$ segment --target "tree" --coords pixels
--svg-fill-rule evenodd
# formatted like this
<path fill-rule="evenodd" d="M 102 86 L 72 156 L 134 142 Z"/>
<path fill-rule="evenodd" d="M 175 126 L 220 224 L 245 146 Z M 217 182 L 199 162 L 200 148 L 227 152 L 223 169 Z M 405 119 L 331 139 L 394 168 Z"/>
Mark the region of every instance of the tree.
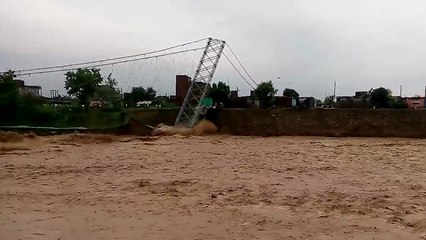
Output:
<path fill-rule="evenodd" d="M 375 89 L 371 92 L 371 103 L 373 107 L 378 108 L 389 108 L 389 106 L 391 95 L 391 91 L 382 87 Z"/>
<path fill-rule="evenodd" d="M 151 100 L 150 101 L 154 100 L 156 96 L 156 92 L 152 87 L 148 87 L 146 90 L 146 96 L 147 100 Z"/>
<path fill-rule="evenodd" d="M 74 96 L 78 99 L 79 103 L 84 105 L 87 112 L 90 102 L 90 100 L 93 96 L 96 90 L 99 86 L 103 79 L 100 73 L 100 69 L 93 68 L 91 69 L 84 68 L 82 69 L 78 69 L 74 72 L 75 71 L 70 71 L 65 74 L 66 76 L 65 87 L 69 95 Z"/>
<path fill-rule="evenodd" d="M 403 99 L 396 97 L 391 97 L 390 99 L 389 106 L 390 108 L 397 109 L 408 109 L 408 104 Z"/>
<path fill-rule="evenodd" d="M 151 87 L 149 87 L 146 89 L 142 87 L 134 87 L 132 90 L 131 94 L 134 102 L 136 103 L 142 101 L 151 101 L 155 99 L 156 95 L 156 91 Z"/>
<path fill-rule="evenodd" d="M 219 82 L 218 84 L 213 84 L 211 89 L 209 95 L 212 99 L 214 103 L 223 103 L 227 102 L 228 99 L 230 94 L 230 87 L 223 82 Z"/>
<path fill-rule="evenodd" d="M 295 98 L 299 97 L 299 96 L 298 92 L 293 89 L 287 88 L 283 91 L 283 96 L 290 97 L 295 97 Z"/>
<path fill-rule="evenodd" d="M 319 99 L 315 99 L 316 103 L 316 105 L 321 105 L 324 103 Z"/>
<path fill-rule="evenodd" d="M 117 83 L 116 79 L 111 77 L 112 75 L 112 74 L 111 72 L 108 76 L 106 82 L 105 80 L 106 85 L 113 89 L 115 89 L 117 85 Z"/>
<path fill-rule="evenodd" d="M 116 87 L 117 85 L 117 81 L 113 78 L 110 76 L 113 74 L 109 74 L 109 75 L 103 85 L 98 86 L 94 94 L 93 98 L 99 100 L 106 102 L 108 102 L 112 104 L 113 108 L 119 108 L 121 104 L 121 97 L 122 99 L 120 92 Z"/>
<path fill-rule="evenodd" d="M 134 104 L 138 103 L 137 102 L 146 100 L 146 92 L 145 88 L 141 87 L 133 87 L 131 93 L 132 99 Z"/>
<path fill-rule="evenodd" d="M 275 89 L 271 80 L 267 82 L 263 82 L 259 84 L 255 90 L 255 95 L 260 101 L 261 108 L 262 107 L 268 107 L 272 105 L 272 100 L 275 95 L 278 91 L 278 89 Z"/>
<path fill-rule="evenodd" d="M 18 109 L 20 99 L 19 90 L 17 85 L 14 79 L 16 76 L 13 71 L 9 70 L 9 71 L 4 73 L 0 75 L 0 110 L 6 112 L 16 110 L 17 107 Z"/>
<path fill-rule="evenodd" d="M 0 75 L 0 112 L 2 115 L 0 119 L 1 124 L 42 124 L 48 119 L 53 119 L 49 118 L 55 114 L 51 111 L 45 111 L 46 108 L 43 106 L 44 102 L 43 98 L 29 94 L 21 93 L 19 89 L 20 88 L 18 84 L 15 80 L 16 76 L 13 71 L 8 71 Z"/>
<path fill-rule="evenodd" d="M 330 106 L 334 105 L 334 97 L 332 96 L 327 96 L 324 100 L 323 105 L 327 105 Z"/>

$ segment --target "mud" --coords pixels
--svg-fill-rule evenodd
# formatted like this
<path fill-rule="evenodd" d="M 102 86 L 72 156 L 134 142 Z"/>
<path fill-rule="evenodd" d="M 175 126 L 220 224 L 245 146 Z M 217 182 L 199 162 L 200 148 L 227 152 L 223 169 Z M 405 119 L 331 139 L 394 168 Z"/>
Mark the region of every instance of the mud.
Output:
<path fill-rule="evenodd" d="M 67 134 L 58 136 L 51 138 L 50 142 L 53 143 L 64 144 L 68 144 L 72 143 L 77 144 L 83 144 L 110 143 L 117 140 L 119 138 L 117 137 L 112 135 L 100 134 L 85 134 L 76 133 L 72 134 Z"/>
<path fill-rule="evenodd" d="M 179 135 L 188 136 L 192 135 L 199 136 L 209 135 L 217 133 L 218 129 L 212 122 L 204 120 L 203 120 L 198 123 L 192 128 L 189 128 L 181 126 L 169 126 L 164 124 L 160 124 L 156 126 L 156 127 L 152 132 L 153 135 L 156 136 L 158 135 L 167 136 Z"/>
<path fill-rule="evenodd" d="M 39 146 L 41 143 L 40 141 L 34 133 L 22 134 L 14 132 L 1 132 L 0 130 L 0 154 L 1 154 L 5 152 L 17 150 L 30 150 L 31 148 Z"/>
<path fill-rule="evenodd" d="M 212 136 L 136 137 L 113 137 L 111 141 L 91 136 L 84 137 L 92 140 L 65 141 L 69 136 L 38 137 L 44 144 L 28 150 L 9 151 L 0 156 L 0 235 L 2 239 L 360 239 L 424 239 L 426 235 L 426 188 L 425 184 L 426 164 L 426 140 L 405 139 L 294 137 L 238 137 Z"/>

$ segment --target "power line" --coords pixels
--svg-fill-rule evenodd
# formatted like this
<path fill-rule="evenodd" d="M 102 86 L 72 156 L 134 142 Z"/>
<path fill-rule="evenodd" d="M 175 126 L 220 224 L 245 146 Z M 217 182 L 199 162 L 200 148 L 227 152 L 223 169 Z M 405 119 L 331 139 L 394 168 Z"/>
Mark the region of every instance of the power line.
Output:
<path fill-rule="evenodd" d="M 209 38 L 204 38 L 202 39 L 185 43 L 165 48 L 162 49 L 149 52 L 130 55 L 118 57 L 103 59 L 97 60 L 78 63 L 70 64 L 59 65 L 46 67 L 33 68 L 29 69 L 24 69 L 16 70 L 18 76 L 19 75 L 23 75 L 20 73 L 25 72 L 27 72 L 52 69 L 61 68 L 62 68 L 85 65 L 97 63 L 101 63 L 111 61 L 123 59 L 132 58 L 148 55 L 173 49 L 176 48 L 185 46 L 203 41 L 208 39 Z M 0 74 L 4 73 L 5 72 L 0 72 Z"/>
<path fill-rule="evenodd" d="M 241 73 L 235 66 L 225 53 L 223 51 L 223 54 L 228 61 L 234 69 L 240 76 L 253 90 L 255 89 L 250 83 Z"/>
<path fill-rule="evenodd" d="M 242 63 L 236 55 L 228 43 L 226 43 L 226 44 L 233 55 L 243 69 L 244 71 L 247 75 L 253 82 L 256 86 L 258 86 L 257 82 L 253 79 L 246 69 Z"/>
<path fill-rule="evenodd" d="M 195 48 L 179 51 L 162 54 L 146 57 L 137 58 L 124 60 L 120 61 L 111 62 L 98 64 L 85 66 L 87 68 L 92 68 L 118 64 L 135 61 L 137 61 L 155 58 L 178 54 L 187 52 L 201 50 L 206 48 L 202 47 L 200 48 Z M 42 71 L 38 71 L 23 73 L 18 73 L 14 75 L 18 76 L 26 75 L 43 74 L 57 72 L 61 72 L 75 70 L 80 68 L 82 67 L 75 67 L 71 68 L 65 68 L 52 70 Z"/>

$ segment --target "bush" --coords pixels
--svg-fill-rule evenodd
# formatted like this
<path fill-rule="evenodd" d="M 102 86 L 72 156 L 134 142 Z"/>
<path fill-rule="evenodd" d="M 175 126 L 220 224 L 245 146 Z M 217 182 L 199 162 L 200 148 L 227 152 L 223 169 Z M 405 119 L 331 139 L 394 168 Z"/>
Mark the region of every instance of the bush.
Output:
<path fill-rule="evenodd" d="M 52 106 L 50 105 L 44 105 L 40 106 L 37 106 L 32 117 L 31 122 L 40 125 L 50 125 L 50 126 L 54 125 L 56 121 L 57 121 L 63 117 L 59 111 Z"/>

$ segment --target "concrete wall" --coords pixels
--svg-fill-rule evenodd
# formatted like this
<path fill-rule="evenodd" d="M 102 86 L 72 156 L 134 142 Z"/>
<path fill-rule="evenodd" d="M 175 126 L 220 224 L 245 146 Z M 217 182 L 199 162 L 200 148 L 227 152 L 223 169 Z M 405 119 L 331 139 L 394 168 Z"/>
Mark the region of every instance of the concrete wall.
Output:
<path fill-rule="evenodd" d="M 307 109 L 303 110 L 289 109 L 254 109 L 250 110 L 242 109 L 216 109 L 208 111 L 207 118 L 216 124 L 220 133 L 239 135 L 268 136 L 293 135 L 331 136 L 344 137 L 342 136 L 365 137 L 407 137 L 426 138 L 426 110 L 377 110 L 355 109 Z M 150 130 L 144 126 L 146 124 L 155 126 L 160 123 L 169 125 L 173 125 L 179 111 L 179 109 L 162 109 L 150 110 L 144 109 L 133 111 L 129 113 L 129 123 L 121 132 L 131 134 L 150 134 Z"/>
<path fill-rule="evenodd" d="M 370 137 L 409 137 L 426 138 L 426 111 L 422 110 L 375 110 L 353 109 L 308 109 L 304 110 L 288 109 L 258 109 L 254 110 L 236 109 L 211 110 L 208 115 L 209 120 L 213 121 L 218 127 L 220 132 L 235 135 L 274 136 L 287 135 L 339 136 Z"/>

